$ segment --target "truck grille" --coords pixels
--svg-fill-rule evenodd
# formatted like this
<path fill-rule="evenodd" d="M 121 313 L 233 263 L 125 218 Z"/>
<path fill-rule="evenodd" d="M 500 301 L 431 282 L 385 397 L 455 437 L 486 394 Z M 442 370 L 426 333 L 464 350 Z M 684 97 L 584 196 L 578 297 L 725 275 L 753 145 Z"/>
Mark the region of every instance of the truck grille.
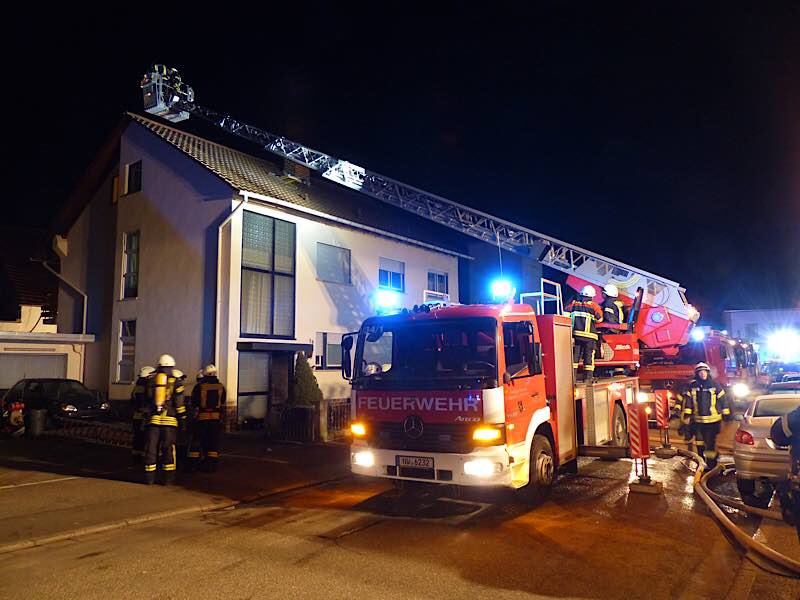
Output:
<path fill-rule="evenodd" d="M 402 423 L 381 422 L 373 424 L 370 442 L 374 447 L 384 449 L 416 451 L 421 452 L 466 453 L 471 451 L 473 447 L 471 432 L 471 427 L 462 425 L 440 424 L 425 424 L 421 438 L 413 439 L 406 435 Z"/>

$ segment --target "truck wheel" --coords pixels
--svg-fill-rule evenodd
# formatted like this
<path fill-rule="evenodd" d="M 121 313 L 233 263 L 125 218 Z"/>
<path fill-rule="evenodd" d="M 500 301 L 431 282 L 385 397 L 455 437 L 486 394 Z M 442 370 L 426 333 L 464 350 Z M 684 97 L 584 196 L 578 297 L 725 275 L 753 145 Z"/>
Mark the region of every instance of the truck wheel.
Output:
<path fill-rule="evenodd" d="M 545 497 L 555 480 L 555 464 L 553 450 L 548 438 L 541 434 L 535 434 L 531 445 L 529 483 L 519 490 L 523 499 L 529 502 L 538 501 Z"/>
<path fill-rule="evenodd" d="M 616 404 L 613 412 L 612 423 L 612 444 L 615 446 L 628 446 L 628 434 L 627 425 L 624 412 L 622 408 L 619 404 Z"/>

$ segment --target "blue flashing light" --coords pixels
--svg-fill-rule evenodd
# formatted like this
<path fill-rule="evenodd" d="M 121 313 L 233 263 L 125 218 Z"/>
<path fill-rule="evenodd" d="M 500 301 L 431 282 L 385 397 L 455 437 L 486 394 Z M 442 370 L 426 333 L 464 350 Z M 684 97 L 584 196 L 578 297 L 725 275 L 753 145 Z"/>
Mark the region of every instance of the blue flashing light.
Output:
<path fill-rule="evenodd" d="M 505 279 L 498 279 L 491 283 L 491 292 L 493 300 L 505 302 L 511 300 L 515 295 L 516 290 L 510 281 Z"/>
<path fill-rule="evenodd" d="M 691 339 L 696 342 L 702 342 L 705 338 L 705 333 L 702 329 L 698 328 L 694 328 L 691 332 Z"/>
<path fill-rule="evenodd" d="M 398 310 L 400 305 L 400 294 L 390 290 L 378 290 L 375 295 L 374 301 L 376 306 L 377 312 L 381 314 Z"/>

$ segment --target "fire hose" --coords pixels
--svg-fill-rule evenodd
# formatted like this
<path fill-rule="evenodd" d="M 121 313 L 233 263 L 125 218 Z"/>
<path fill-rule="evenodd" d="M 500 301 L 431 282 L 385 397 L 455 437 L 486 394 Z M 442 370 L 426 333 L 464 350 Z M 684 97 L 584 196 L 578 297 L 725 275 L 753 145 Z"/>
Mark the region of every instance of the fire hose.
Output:
<path fill-rule="evenodd" d="M 719 494 L 708 488 L 707 481 L 719 474 L 727 467 L 720 464 L 705 473 L 706 463 L 698 454 L 689 451 L 678 450 L 679 454 L 695 461 L 697 468 L 694 487 L 694 491 L 708 507 L 718 522 L 741 546 L 760 558 L 779 567 L 783 572 L 794 577 L 800 577 L 800 562 L 782 554 L 749 536 L 736 526 L 720 507 L 718 503 L 726 505 L 751 514 L 772 519 L 783 519 L 774 511 L 766 510 L 748 506 L 740 501 Z"/>

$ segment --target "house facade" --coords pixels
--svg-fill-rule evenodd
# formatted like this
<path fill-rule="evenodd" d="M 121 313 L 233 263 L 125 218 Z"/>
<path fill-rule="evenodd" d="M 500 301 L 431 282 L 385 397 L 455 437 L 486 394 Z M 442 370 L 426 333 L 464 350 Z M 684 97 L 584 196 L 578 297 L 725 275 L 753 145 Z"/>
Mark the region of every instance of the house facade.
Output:
<path fill-rule="evenodd" d="M 445 228 L 302 171 L 301 167 L 250 154 L 132 113 L 127 116 L 59 216 L 55 249 L 59 254 L 62 274 L 87 295 L 89 330 L 96 338 L 85 358 L 85 381 L 90 387 L 107 390 L 111 400 L 128 399 L 139 367 L 153 364 L 162 353 L 172 354 L 191 388 L 198 369 L 215 361 L 228 391 L 229 411 L 237 420 L 273 418 L 290 398 L 296 353 L 305 352 L 326 399 L 348 398 L 350 394 L 340 372 L 341 335 L 354 330 L 388 298 L 398 306 L 413 306 L 432 296 L 459 302 L 459 284 L 472 260 L 467 252 L 468 241 Z M 75 332 L 79 315 L 77 296 L 66 287 L 59 294 L 59 332 Z"/>

